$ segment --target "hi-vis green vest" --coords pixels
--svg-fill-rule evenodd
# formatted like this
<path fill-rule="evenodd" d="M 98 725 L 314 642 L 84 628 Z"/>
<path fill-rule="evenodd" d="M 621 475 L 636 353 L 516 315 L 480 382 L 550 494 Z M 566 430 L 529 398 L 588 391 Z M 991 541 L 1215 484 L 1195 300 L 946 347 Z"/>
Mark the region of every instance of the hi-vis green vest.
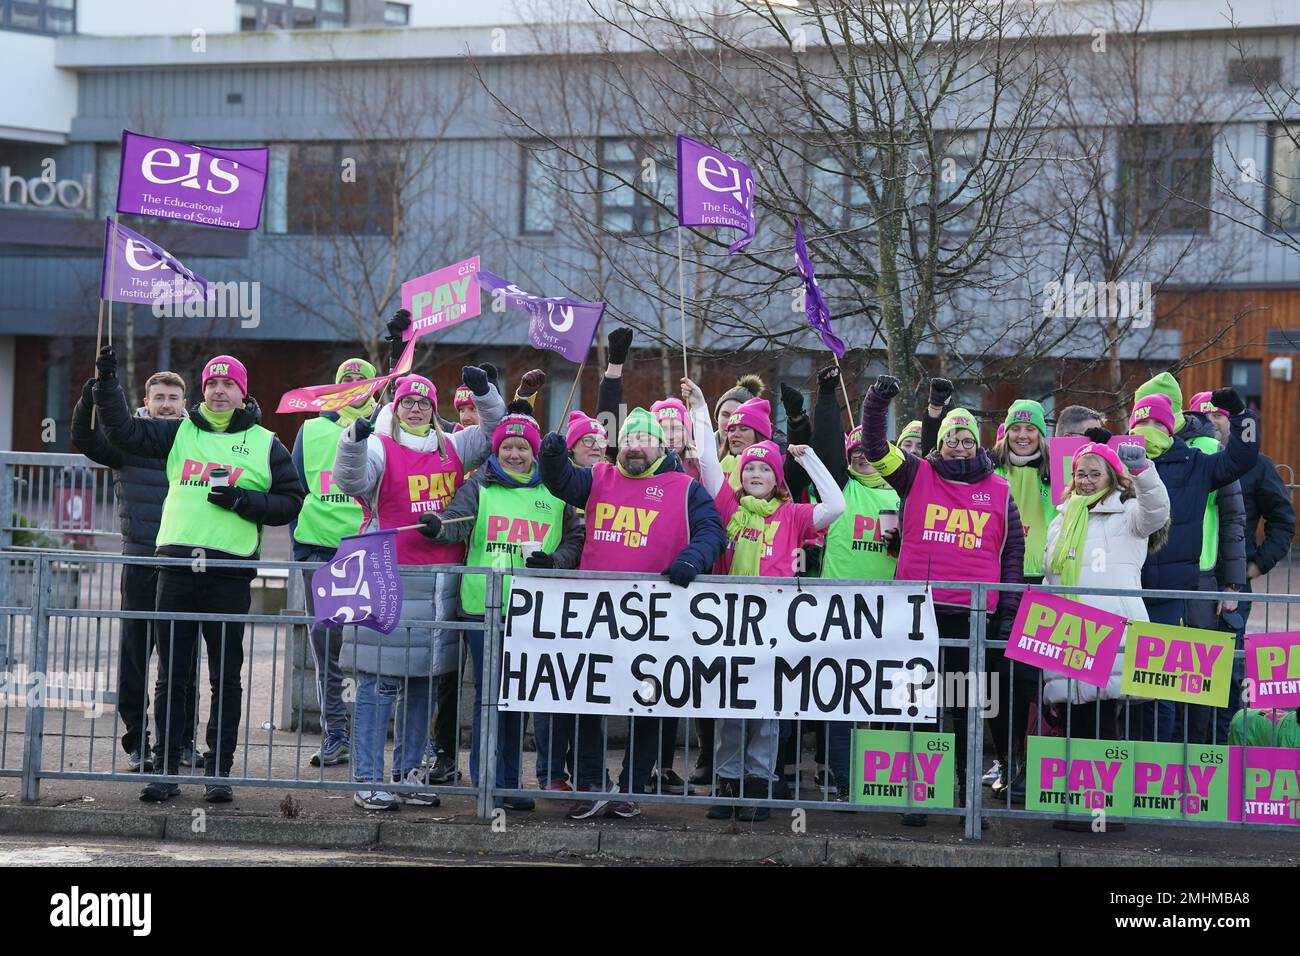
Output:
<path fill-rule="evenodd" d="M 850 477 L 844 489 L 846 504 L 845 512 L 827 530 L 822 566 L 822 578 L 834 579 L 894 580 L 897 560 L 886 552 L 886 546 L 877 527 L 880 510 L 899 510 L 899 495 L 891 488 L 871 488 Z"/>
<path fill-rule="evenodd" d="M 332 476 L 339 440 L 342 430 L 337 421 L 318 416 L 305 422 L 302 434 L 302 454 L 307 493 L 294 530 L 294 541 L 335 550 L 343 537 L 358 533 L 364 519 L 361 505 L 350 495 L 343 493 L 333 482 Z"/>
<path fill-rule="evenodd" d="M 1219 537 L 1219 518 L 1217 508 L 1217 490 L 1209 492 L 1203 523 L 1203 541 L 1199 567 L 1201 571 L 1213 571 L 1217 564 Z M 1214 454 L 1220 451 L 1220 447 L 1216 439 L 1206 436 L 1201 436 L 1190 440 L 1189 445 L 1206 454 Z"/>
<path fill-rule="evenodd" d="M 180 425 L 166 462 L 166 471 L 169 485 L 157 538 L 157 546 L 177 545 L 210 549 L 240 556 L 256 556 L 260 545 L 261 529 L 259 525 L 207 501 L 210 471 L 222 466 L 230 472 L 230 485 L 264 492 L 271 488 L 270 454 L 274 433 L 258 425 L 239 432 L 212 432 L 201 430 L 188 418 Z"/>
<path fill-rule="evenodd" d="M 542 485 L 530 488 L 509 487 L 494 483 L 484 483 L 479 492 L 477 519 L 470 537 L 466 565 L 508 568 L 524 565 L 519 546 L 524 542 L 540 542 L 542 551 L 553 552 L 562 540 L 564 503 L 553 495 Z M 462 611 L 480 616 L 485 613 L 486 577 L 479 574 L 462 575 L 461 597 Z M 503 586 L 503 610 L 507 603 L 511 577 L 505 576 Z"/>

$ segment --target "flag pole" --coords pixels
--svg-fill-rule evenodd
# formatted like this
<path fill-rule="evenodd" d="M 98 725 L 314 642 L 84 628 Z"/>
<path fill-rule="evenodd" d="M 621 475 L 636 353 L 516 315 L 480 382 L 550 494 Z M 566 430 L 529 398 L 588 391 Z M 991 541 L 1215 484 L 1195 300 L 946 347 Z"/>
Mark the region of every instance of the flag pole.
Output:
<path fill-rule="evenodd" d="M 580 364 L 566 401 L 562 414 L 558 421 L 557 430 L 563 428 L 569 414 L 573 400 L 586 364 L 586 357 Z M 587 352 L 590 353 L 590 346 Z"/>
<path fill-rule="evenodd" d="M 108 322 L 108 345 L 113 346 L 113 325 L 112 302 L 113 287 L 115 283 L 115 272 L 116 250 L 119 228 L 120 212 L 115 211 L 112 234 L 112 241 L 110 255 L 109 287 Z"/>
<path fill-rule="evenodd" d="M 681 333 L 684 377 L 690 378 L 687 354 L 687 339 L 684 288 L 684 257 L 682 227 L 679 220 L 677 228 L 677 240 L 679 264 L 678 276 L 679 296 L 679 305 L 681 324 Z"/>
<path fill-rule="evenodd" d="M 843 394 L 846 402 L 846 411 L 849 421 L 849 430 L 851 431 L 855 426 L 852 405 L 844 378 L 843 369 L 839 359 L 837 357 L 837 369 L 839 369 L 839 377 Z"/>

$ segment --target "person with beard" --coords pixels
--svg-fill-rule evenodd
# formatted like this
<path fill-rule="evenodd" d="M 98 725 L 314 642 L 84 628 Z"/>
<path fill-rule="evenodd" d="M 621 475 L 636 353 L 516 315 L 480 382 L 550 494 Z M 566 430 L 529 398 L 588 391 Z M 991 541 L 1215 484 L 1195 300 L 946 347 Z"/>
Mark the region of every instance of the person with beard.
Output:
<path fill-rule="evenodd" d="M 165 460 L 169 485 L 157 536 L 156 553 L 162 557 L 187 559 L 191 564 L 160 568 L 156 611 L 194 614 L 245 615 L 250 607 L 253 568 L 208 568 L 207 560 L 256 561 L 260 553 L 263 525 L 287 526 L 300 513 L 305 493 L 288 451 L 273 433 L 262 427 L 260 407 L 248 393 L 248 372 L 238 358 L 219 354 L 205 364 L 201 380 L 202 399 L 184 419 L 159 420 L 131 417 L 115 377 L 116 359 L 111 345 L 100 351 L 94 397 L 109 442 L 126 453 Z M 243 623 L 204 621 L 201 626 L 207 651 L 211 694 L 204 766 L 208 778 L 230 776 L 242 713 Z M 185 693 L 198 651 L 199 621 L 178 619 L 157 628 L 159 671 L 155 700 L 157 733 L 162 744 L 164 774 L 178 775 L 185 734 Z M 150 782 L 139 795 L 146 802 L 163 802 L 180 792 L 176 783 Z M 230 803 L 234 794 L 227 784 L 215 782 L 206 786 L 205 801 Z M 228 470 L 227 485 L 214 484 L 213 471 Z M 196 551 L 205 559 L 195 563 Z"/>
<path fill-rule="evenodd" d="M 959 407 L 947 413 L 937 429 L 938 450 L 921 459 L 886 442 L 886 421 L 890 401 L 901 391 L 898 378 L 882 374 L 868 391 L 861 410 L 862 441 L 870 464 L 899 495 L 902 505 L 897 581 L 961 580 L 1014 584 L 1023 583 L 1024 536 L 1008 481 L 994 472 L 994 463 L 981 447 L 977 422 L 971 413 Z M 968 589 L 935 589 L 933 596 L 940 638 L 969 639 L 971 595 Z M 986 592 L 990 639 L 1006 640 L 1020 602 L 1019 592 Z M 955 764 L 962 804 L 966 804 L 966 707 L 949 707 L 955 719 Z M 969 648 L 946 648 L 939 671 L 969 671 Z M 992 720 L 994 733 L 1006 740 L 1007 716 L 1001 710 Z M 924 826 L 927 816 L 911 812 L 903 817 L 905 825 Z M 950 530 L 966 531 L 967 547 L 958 547 Z"/>
<path fill-rule="evenodd" d="M 153 556 L 168 484 L 165 461 L 126 454 L 113 446 L 100 428 L 92 426 L 95 378 L 85 382 L 81 398 L 72 412 L 71 443 L 90 460 L 111 468 L 124 555 Z M 155 622 L 124 617 L 121 624 L 117 693 L 117 708 L 125 727 L 121 742 L 131 771 L 152 772 L 155 764 L 149 748 L 147 685 L 149 662 L 155 643 Z M 151 375 L 145 384 L 144 404 L 134 412 L 137 417 L 158 420 L 175 420 L 185 417 L 185 382 L 177 373 L 164 371 Z M 141 564 L 124 564 L 121 577 L 122 610 L 152 612 L 156 604 L 158 567 Z M 192 674 L 184 690 L 186 738 L 182 747 L 181 766 L 193 766 L 196 761 L 193 744 L 196 675 Z"/>
<path fill-rule="evenodd" d="M 552 432 L 543 440 L 540 451 L 542 482 L 554 496 L 586 513 L 585 537 L 579 569 L 593 571 L 626 571 L 665 576 L 675 586 L 688 587 L 695 577 L 711 568 L 725 547 L 726 538 L 714 499 L 700 482 L 685 474 L 676 455 L 665 449 L 663 429 L 648 411 L 638 407 L 628 415 L 620 431 L 617 460 L 613 463 L 601 461 L 589 468 L 579 467 L 569 457 L 565 438 Z M 645 790 L 662 731 L 659 719 L 633 718 L 618 785 L 619 792 L 626 795 Z M 629 532 L 612 530 L 613 517 L 629 507 L 653 514 L 645 526 L 648 530 L 634 537 Z M 622 800 L 610 804 L 605 815 L 621 818 L 637 817 L 640 812 L 633 802 Z M 580 819 L 595 813 L 569 813 L 571 818 Z"/>

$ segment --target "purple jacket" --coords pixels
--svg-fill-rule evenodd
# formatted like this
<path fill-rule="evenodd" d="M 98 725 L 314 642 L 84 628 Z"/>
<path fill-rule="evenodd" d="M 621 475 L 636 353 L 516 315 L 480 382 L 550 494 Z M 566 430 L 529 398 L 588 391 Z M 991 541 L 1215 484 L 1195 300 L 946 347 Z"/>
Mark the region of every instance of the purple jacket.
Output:
<path fill-rule="evenodd" d="M 864 448 L 870 460 L 879 460 L 887 455 L 886 425 L 888 402 L 869 387 L 863 402 L 861 416 Z M 1008 497 L 1007 532 L 1006 542 L 1002 550 L 1000 583 L 1024 584 L 1023 566 L 1025 541 L 1023 528 L 1014 500 Z M 995 466 L 984 449 L 978 449 L 975 469 L 958 474 L 953 463 L 941 459 L 937 451 L 926 458 L 946 480 L 973 482 L 981 480 L 993 472 Z M 921 459 L 904 451 L 905 462 L 891 474 L 882 476 L 905 501 L 920 467 Z M 1020 592 L 1001 592 L 998 610 L 1003 629 L 1008 628 L 1017 611 L 1021 596 Z M 936 613 L 946 613 L 942 609 L 936 608 Z"/>

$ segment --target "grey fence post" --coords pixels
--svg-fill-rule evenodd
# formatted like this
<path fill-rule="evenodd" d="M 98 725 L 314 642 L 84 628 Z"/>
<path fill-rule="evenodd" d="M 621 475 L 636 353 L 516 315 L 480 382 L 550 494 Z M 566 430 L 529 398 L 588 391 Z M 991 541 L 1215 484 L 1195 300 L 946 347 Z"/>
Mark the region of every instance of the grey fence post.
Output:
<path fill-rule="evenodd" d="M 15 524 L 14 491 L 14 469 L 12 464 L 6 461 L 0 461 L 0 550 L 9 550 L 13 544 L 13 533 L 10 526 Z M 11 561 L 0 561 L 0 606 L 18 606 L 11 593 Z M 10 625 L 9 615 L 0 613 L 0 670 L 9 670 Z"/>
<path fill-rule="evenodd" d="M 969 672 L 966 676 L 965 691 L 967 698 L 967 731 L 968 739 L 965 778 L 966 805 L 965 812 L 965 837 L 976 841 L 981 838 L 980 818 L 982 801 L 982 770 L 984 725 L 982 692 L 986 655 L 986 622 L 987 618 L 985 585 L 979 584 L 971 595 L 971 608 L 968 663 Z M 972 674 L 976 677 L 975 701 L 970 700 Z"/>
<path fill-rule="evenodd" d="M 292 731 L 296 728 L 293 694 L 295 673 L 301 668 L 306 669 L 305 651 L 308 640 L 308 628 L 301 624 L 291 624 L 286 627 L 285 665 L 280 673 L 279 705 L 274 724 L 276 730 Z M 293 569 L 289 573 L 286 583 L 286 607 L 281 613 L 287 616 L 300 616 L 306 612 L 306 588 L 301 570 Z M 297 713 L 301 716 L 306 713 L 306 701 L 300 701 Z M 321 714 L 322 736 L 324 732 L 324 718 Z M 315 679 L 314 672 L 311 679 Z"/>
<path fill-rule="evenodd" d="M 36 577 L 33 592 L 33 637 L 30 663 L 26 675 L 28 684 L 21 785 L 21 800 L 28 803 L 38 800 L 45 711 L 45 690 L 50 684 L 44 678 L 48 660 L 49 619 L 48 613 L 51 578 L 49 566 L 50 556 L 42 554 L 35 556 Z M 33 679 L 41 681 L 42 693 L 33 701 L 29 685 Z"/>
<path fill-rule="evenodd" d="M 496 755 L 498 736 L 498 712 L 497 707 L 500 678 L 500 649 L 503 644 L 502 620 L 501 616 L 503 572 L 495 568 L 487 574 L 483 640 L 483 662 L 481 683 L 477 690 L 477 705 L 480 710 L 478 817 L 490 821 L 494 810 L 493 792 L 496 786 Z"/>

